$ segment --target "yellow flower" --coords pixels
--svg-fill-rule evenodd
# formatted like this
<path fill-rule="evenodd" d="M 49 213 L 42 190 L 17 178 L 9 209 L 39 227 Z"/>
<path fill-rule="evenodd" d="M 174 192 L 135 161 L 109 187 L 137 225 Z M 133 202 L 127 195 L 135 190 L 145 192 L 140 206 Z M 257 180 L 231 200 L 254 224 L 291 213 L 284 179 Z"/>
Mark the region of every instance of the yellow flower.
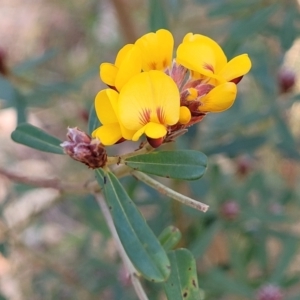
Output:
<path fill-rule="evenodd" d="M 184 38 L 182 43 L 179 46 L 177 50 L 177 55 L 176 62 L 191 70 L 193 78 L 203 78 L 207 77 L 211 80 L 209 82 L 215 85 L 226 82 L 234 81 L 236 79 L 248 73 L 251 67 L 251 62 L 247 54 L 244 54 L 237 56 L 228 62 L 224 53 L 220 46 L 213 40 L 205 36 L 197 34 L 188 33 Z"/>
<path fill-rule="evenodd" d="M 137 40 L 135 44 L 140 48 L 142 55 L 142 68 L 144 71 L 157 70 L 163 71 L 170 66 L 172 62 L 173 48 L 174 42 L 172 34 L 167 30 L 161 29 L 153 33 L 153 32 L 146 34 Z"/>
<path fill-rule="evenodd" d="M 105 89 L 98 93 L 95 99 L 95 107 L 96 113 L 98 118 L 103 125 L 93 131 L 92 136 L 94 138 L 98 138 L 103 145 L 112 145 L 123 139 L 131 139 L 134 132 L 132 132 L 123 127 L 119 122 L 119 119 L 116 112 L 119 94 L 115 90 L 109 89 Z"/>
<path fill-rule="evenodd" d="M 221 112 L 226 110 L 230 108 L 233 104 L 235 100 L 237 92 L 237 87 L 235 83 L 231 82 L 226 82 L 224 83 L 219 85 L 210 90 L 207 94 L 200 98 L 201 105 L 198 108 L 198 110 L 205 113 L 208 112 Z"/>
<path fill-rule="evenodd" d="M 118 53 L 116 59 L 115 64 L 107 63 L 102 63 L 100 66 L 100 77 L 104 83 L 105 83 L 110 87 L 112 87 L 119 91 L 120 91 L 124 84 L 132 77 L 137 74 L 141 72 L 142 63 L 141 58 L 141 53 L 140 48 L 132 44 L 126 44 Z"/>
<path fill-rule="evenodd" d="M 127 129 L 135 132 L 131 139 L 136 142 L 144 132 L 149 139 L 156 139 L 163 138 L 167 133 L 167 127 L 175 124 L 178 122 L 180 113 L 180 97 L 178 88 L 172 79 L 161 71 L 152 70 L 152 71 L 140 73 L 131 79 L 122 89 L 119 96 L 118 111 L 120 122 Z"/>

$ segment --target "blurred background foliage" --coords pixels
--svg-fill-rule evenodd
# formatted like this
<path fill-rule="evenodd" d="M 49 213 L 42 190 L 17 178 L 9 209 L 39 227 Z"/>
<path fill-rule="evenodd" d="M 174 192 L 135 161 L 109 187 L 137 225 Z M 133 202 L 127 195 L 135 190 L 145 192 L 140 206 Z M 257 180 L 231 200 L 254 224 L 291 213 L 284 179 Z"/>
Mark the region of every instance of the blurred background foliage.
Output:
<path fill-rule="evenodd" d="M 183 193 L 210 205 L 210 210 L 204 214 L 165 198 L 131 178 L 125 178 L 123 182 L 157 236 L 166 226 L 173 225 L 180 229 L 182 238 L 178 246 L 190 249 L 197 261 L 198 281 L 205 300 L 221 299 L 230 300 L 255 299 L 258 289 L 270 283 L 280 288 L 286 300 L 300 299 L 300 263 L 299 240 L 300 233 L 299 168 L 300 98 L 299 87 L 300 59 L 300 25 L 299 2 L 295 0 L 156 0 L 140 1 L 134 0 L 42 1 L 0 0 L 0 184 L 1 238 L 0 275 L 1 299 L 103 299 L 130 300 L 136 298 L 127 278 L 100 210 L 92 195 L 62 193 L 50 187 L 38 187 L 23 183 L 16 174 L 26 177 L 57 178 L 62 182 L 85 182 L 93 179 L 93 172 L 68 158 L 39 152 L 14 143 L 10 139 L 10 134 L 18 123 L 27 121 L 64 140 L 67 126 L 77 126 L 86 132 L 89 111 L 97 92 L 104 87 L 98 76 L 99 63 L 106 61 L 113 62 L 120 47 L 147 32 L 163 28 L 171 29 L 177 45 L 187 32 L 206 34 L 220 43 L 229 59 L 238 54 L 248 53 L 253 63 L 252 71 L 239 84 L 238 98 L 232 108 L 224 113 L 209 115 L 169 148 L 200 150 L 209 156 L 209 166 L 204 178 L 194 182 L 166 182 L 172 187 Z M 165 299 L 162 286 L 144 282 L 150 299 Z M 128 142 L 111 148 L 111 153 L 127 152 L 138 146 Z"/>

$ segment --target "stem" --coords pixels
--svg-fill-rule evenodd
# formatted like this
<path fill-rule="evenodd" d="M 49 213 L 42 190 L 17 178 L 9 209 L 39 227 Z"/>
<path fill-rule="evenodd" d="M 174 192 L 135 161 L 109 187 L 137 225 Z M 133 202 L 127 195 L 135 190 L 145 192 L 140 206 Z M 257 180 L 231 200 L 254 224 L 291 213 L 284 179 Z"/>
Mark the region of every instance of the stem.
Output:
<path fill-rule="evenodd" d="M 119 156 L 108 157 L 106 166 L 114 164 L 120 165 L 118 164 L 123 164 L 125 159 L 128 158 L 142 154 L 145 154 L 153 151 L 156 150 L 147 143 L 142 147 L 142 148 L 135 151 Z"/>
<path fill-rule="evenodd" d="M 208 211 L 209 206 L 203 203 L 183 195 L 169 188 L 152 178 L 145 174 L 138 171 L 132 171 L 131 174 L 139 180 L 143 182 L 149 186 L 153 188 L 162 194 L 167 196 L 184 204 L 191 207 L 201 211 L 204 212 Z"/>
<path fill-rule="evenodd" d="M 125 38 L 126 42 L 130 43 L 134 43 L 137 38 L 136 32 L 135 31 L 135 27 L 128 9 L 128 5 L 127 1 L 117 0 L 112 0 L 111 2 L 115 9 L 118 19 L 120 28 Z"/>
<path fill-rule="evenodd" d="M 61 264 L 54 261 L 49 257 L 40 251 L 36 251 L 25 244 L 16 236 L 15 232 L 9 229 L 4 223 L 0 222 L 0 232 L 3 234 L 1 238 L 6 238 L 27 256 L 25 258 L 29 260 L 29 264 L 33 265 L 41 265 L 46 268 L 50 268 L 56 272 L 66 283 L 72 285 L 78 290 L 78 294 L 85 299 L 93 299 L 95 300 L 99 298 L 95 295 L 85 287 L 75 273 L 70 270 L 66 268 Z"/>
<path fill-rule="evenodd" d="M 94 194 L 97 201 L 103 213 L 105 219 L 112 235 L 116 243 L 117 249 L 122 259 L 125 266 L 129 273 L 131 281 L 133 285 L 137 295 L 138 296 L 140 300 L 148 300 L 148 298 L 139 280 L 138 276 L 138 272 L 133 265 L 127 255 L 120 240 L 113 222 L 113 220 L 108 207 L 102 195 L 98 194 Z"/>
<path fill-rule="evenodd" d="M 125 165 L 122 165 L 113 172 L 116 177 L 120 179 L 121 178 L 130 174 L 132 170 L 132 169 Z"/>
<path fill-rule="evenodd" d="M 29 185 L 38 187 L 49 188 L 53 188 L 61 192 L 78 193 L 87 193 L 95 188 L 93 185 L 93 189 L 85 184 L 65 184 L 59 179 L 49 179 L 37 177 L 32 177 L 30 178 L 26 176 L 17 174 L 7 170 L 0 168 L 0 175 L 2 175 L 12 181 Z"/>

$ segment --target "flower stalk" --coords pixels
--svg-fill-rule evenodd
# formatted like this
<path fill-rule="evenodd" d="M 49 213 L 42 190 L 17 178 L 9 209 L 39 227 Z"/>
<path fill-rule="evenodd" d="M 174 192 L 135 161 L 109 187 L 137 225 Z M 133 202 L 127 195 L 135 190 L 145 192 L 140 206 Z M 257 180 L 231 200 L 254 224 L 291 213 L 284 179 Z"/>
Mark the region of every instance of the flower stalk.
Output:
<path fill-rule="evenodd" d="M 139 274 L 131 262 L 126 253 L 120 240 L 118 235 L 111 215 L 108 207 L 104 199 L 101 194 L 94 194 L 95 197 L 103 213 L 103 215 L 105 219 L 110 231 L 115 241 L 117 249 L 129 274 L 132 283 L 137 295 L 138 296 L 140 300 L 148 300 L 148 298 L 142 286 L 138 276 Z"/>
<path fill-rule="evenodd" d="M 136 178 L 156 190 L 160 193 L 171 198 L 180 202 L 185 205 L 189 206 L 200 211 L 205 212 L 208 210 L 209 206 L 201 202 L 195 200 L 189 197 L 183 195 L 167 187 L 166 186 L 147 175 L 141 172 L 137 171 L 132 171 L 131 174 Z"/>

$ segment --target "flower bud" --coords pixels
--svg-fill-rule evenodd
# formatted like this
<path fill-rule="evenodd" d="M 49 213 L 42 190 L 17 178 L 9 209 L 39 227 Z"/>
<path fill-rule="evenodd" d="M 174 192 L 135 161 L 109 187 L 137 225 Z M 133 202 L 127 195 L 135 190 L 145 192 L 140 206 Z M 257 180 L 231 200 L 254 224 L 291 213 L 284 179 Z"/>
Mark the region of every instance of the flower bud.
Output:
<path fill-rule="evenodd" d="M 225 219 L 229 221 L 233 221 L 233 220 L 237 219 L 238 216 L 240 212 L 240 207 L 237 201 L 233 200 L 228 200 L 222 204 L 220 213 L 224 218 Z"/>
<path fill-rule="evenodd" d="M 98 139 L 91 139 L 91 137 L 84 132 L 75 127 L 76 128 L 68 128 L 67 136 L 68 140 L 63 142 L 61 146 L 64 150 L 65 153 L 75 160 L 79 161 L 85 164 L 90 168 L 94 169 L 99 168 L 105 166 L 107 161 L 107 157 L 106 150 Z"/>
<path fill-rule="evenodd" d="M 161 138 L 154 139 L 149 137 L 147 137 L 147 140 L 150 145 L 154 148 L 157 148 L 163 143 L 164 139 L 163 137 Z"/>
<path fill-rule="evenodd" d="M 292 70 L 288 69 L 281 69 L 279 72 L 278 76 L 278 80 L 279 88 L 281 93 L 286 93 L 290 91 L 294 86 L 296 81 L 296 76 L 294 72 Z"/>
<path fill-rule="evenodd" d="M 268 284 L 263 286 L 257 291 L 256 298 L 258 300 L 283 300 L 283 294 L 281 290 L 278 286 L 270 284 Z"/>
<path fill-rule="evenodd" d="M 248 155 L 241 155 L 243 156 L 239 156 L 236 161 L 236 168 L 237 174 L 241 176 L 242 177 L 246 176 L 252 171 L 254 167 L 253 168 L 254 163 L 254 159 L 252 158 Z"/>
<path fill-rule="evenodd" d="M 0 48 L 0 74 L 4 76 L 8 75 L 9 71 L 8 70 L 7 63 L 6 65 L 7 54 L 4 49 Z"/>

